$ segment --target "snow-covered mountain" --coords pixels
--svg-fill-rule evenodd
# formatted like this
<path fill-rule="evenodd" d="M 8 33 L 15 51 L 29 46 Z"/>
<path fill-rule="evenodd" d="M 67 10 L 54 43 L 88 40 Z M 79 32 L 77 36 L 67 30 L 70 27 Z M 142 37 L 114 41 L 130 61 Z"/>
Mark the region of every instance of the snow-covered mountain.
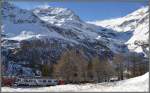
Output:
<path fill-rule="evenodd" d="M 45 8 L 37 8 L 33 10 L 29 10 L 21 9 L 7 2 L 3 2 L 2 5 L 2 31 L 3 29 L 2 35 L 3 33 L 2 42 L 2 55 L 5 74 L 14 75 L 34 75 L 37 71 L 39 72 L 41 67 L 38 67 L 44 64 L 49 65 L 52 63 L 56 62 L 62 53 L 67 50 L 73 48 L 80 51 L 80 49 L 82 49 L 86 58 L 88 58 L 88 59 L 97 54 L 101 56 L 106 56 L 110 58 L 112 57 L 114 51 L 115 52 L 123 50 L 119 47 L 123 45 L 123 49 L 126 49 L 126 48 L 122 42 L 115 42 L 116 40 L 112 38 L 116 35 L 116 33 L 112 33 L 112 31 L 108 29 L 83 22 L 74 12 L 68 9 L 62 8 L 55 8 L 51 7 Z M 109 30 L 106 32 L 104 31 Z"/>
<path fill-rule="evenodd" d="M 148 51 L 149 31 L 149 8 L 150 7 L 146 6 L 144 7 L 143 7 L 137 10 L 132 13 L 131 13 L 126 16 L 119 18 L 107 20 L 102 21 L 88 22 L 89 23 L 104 27 L 111 29 L 115 30 L 113 31 L 122 32 L 127 32 L 132 33 L 132 36 L 126 41 L 125 42 L 128 46 L 128 47 L 131 51 L 142 52 L 148 53 L 149 49 Z"/>
<path fill-rule="evenodd" d="M 40 75 L 41 65 L 51 65 L 57 61 L 62 53 L 67 50 L 71 49 L 75 49 L 78 51 L 82 50 L 84 53 L 84 57 L 89 60 L 96 55 L 108 57 L 110 60 L 114 54 L 119 52 L 124 53 L 129 52 L 127 47 L 133 39 L 132 38 L 136 37 L 136 33 L 135 33 L 136 29 L 143 29 L 142 33 L 146 31 L 141 27 L 141 24 L 146 25 L 145 29 L 148 23 L 147 22 L 148 18 L 144 11 L 143 16 L 139 16 L 137 13 L 138 18 L 135 20 L 139 20 L 136 26 L 128 31 L 120 32 L 116 30 L 125 26 L 125 28 L 135 23 L 129 20 L 133 20 L 132 16 L 136 17 L 136 12 L 132 15 L 124 18 L 123 23 L 115 27 L 118 28 L 116 29 L 112 29 L 113 27 L 98 26 L 84 22 L 71 10 L 66 8 L 50 7 L 42 8 L 38 8 L 30 10 L 21 9 L 7 2 L 2 2 L 2 42 L 2 53 L 1 51 L 3 62 L 1 63 L 5 66 L 3 68 L 4 70 L 4 74 L 9 75 L 23 75 L 32 76 L 37 74 Z M 146 8 L 141 8 L 144 9 Z M 140 44 L 142 43 L 137 43 Z M 146 45 L 148 44 L 143 44 Z"/>
<path fill-rule="evenodd" d="M 77 39 L 79 40 L 88 39 L 92 41 L 93 39 L 97 39 L 102 34 L 100 34 L 102 30 L 105 30 L 105 28 L 96 26 L 94 25 L 88 24 L 84 22 L 72 11 L 68 9 L 62 8 L 56 8 L 52 7 L 44 8 L 38 8 L 30 11 L 28 10 L 20 9 L 11 4 L 7 2 L 4 2 L 2 8 L 3 6 L 2 12 L 3 22 L 3 26 L 2 26 L 4 33 L 7 37 L 6 38 L 10 40 L 15 40 L 19 41 L 33 38 L 48 37 L 50 38 L 53 37 L 68 40 L 77 41 Z M 104 31 L 103 34 L 105 34 Z"/>

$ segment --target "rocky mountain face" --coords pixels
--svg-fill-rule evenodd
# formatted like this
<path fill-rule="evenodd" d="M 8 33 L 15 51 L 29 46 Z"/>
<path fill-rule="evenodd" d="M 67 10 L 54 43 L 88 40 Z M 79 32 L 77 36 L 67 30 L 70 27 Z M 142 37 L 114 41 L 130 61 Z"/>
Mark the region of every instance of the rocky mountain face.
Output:
<path fill-rule="evenodd" d="M 85 58 L 89 60 L 96 55 L 108 57 L 111 61 L 113 54 L 118 53 L 126 53 L 129 51 L 126 42 L 119 38 L 124 37 L 128 40 L 132 33 L 127 31 L 123 32 L 118 32 L 113 29 L 95 25 L 87 23 L 81 20 L 74 12 L 69 9 L 63 8 L 56 8 L 52 7 L 44 8 L 38 8 L 30 10 L 21 9 L 7 2 L 3 2 L 2 5 L 2 27 L 1 25 L 2 31 L 2 41 L 1 39 L 2 45 L 2 49 L 1 53 L 3 62 L 2 63 L 3 75 L 21 75 L 28 76 L 41 75 L 41 66 L 46 65 L 51 65 L 54 63 L 56 63 L 62 53 L 67 50 L 74 49 L 78 51 L 82 50 Z M 143 15 L 142 17 L 144 17 L 140 22 L 145 25 L 145 20 L 148 20 Z M 140 23 L 139 28 L 140 30 Z M 134 28 L 137 29 L 137 27 Z"/>

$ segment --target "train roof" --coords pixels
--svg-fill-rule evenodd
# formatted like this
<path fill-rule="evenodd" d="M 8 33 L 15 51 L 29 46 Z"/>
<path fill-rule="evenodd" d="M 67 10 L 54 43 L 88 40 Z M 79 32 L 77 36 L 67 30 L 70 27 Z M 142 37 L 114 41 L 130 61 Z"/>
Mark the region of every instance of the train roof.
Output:
<path fill-rule="evenodd" d="M 13 77 L 18 78 L 29 78 L 30 79 L 34 78 L 43 79 L 54 79 L 50 77 L 37 76 L 32 76 L 34 77 L 28 76 L 3 76 L 1 77 L 8 78 L 12 78 L 10 77 L 15 78 Z"/>
<path fill-rule="evenodd" d="M 30 79 L 52 79 L 54 78 L 48 77 L 17 77 L 17 78 Z"/>

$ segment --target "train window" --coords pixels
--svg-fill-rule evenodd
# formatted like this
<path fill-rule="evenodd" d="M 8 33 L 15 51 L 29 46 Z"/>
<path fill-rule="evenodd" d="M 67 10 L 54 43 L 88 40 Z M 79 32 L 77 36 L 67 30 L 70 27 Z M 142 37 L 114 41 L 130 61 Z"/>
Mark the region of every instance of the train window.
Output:
<path fill-rule="evenodd" d="M 21 81 L 21 79 L 19 78 L 17 79 L 15 80 L 17 81 Z"/>
<path fill-rule="evenodd" d="M 24 82 L 28 82 L 28 80 L 24 80 Z"/>
<path fill-rule="evenodd" d="M 46 80 L 43 80 L 43 82 L 46 82 Z"/>
<path fill-rule="evenodd" d="M 32 78 L 31 82 L 35 82 L 34 78 L 33 80 Z"/>
<path fill-rule="evenodd" d="M 48 80 L 48 82 L 51 82 L 51 80 Z"/>

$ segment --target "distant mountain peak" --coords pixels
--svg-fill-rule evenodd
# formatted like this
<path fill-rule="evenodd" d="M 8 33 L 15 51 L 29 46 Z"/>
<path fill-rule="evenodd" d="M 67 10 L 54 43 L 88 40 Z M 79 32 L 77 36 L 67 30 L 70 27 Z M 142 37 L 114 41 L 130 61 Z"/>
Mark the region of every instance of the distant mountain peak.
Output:
<path fill-rule="evenodd" d="M 131 51 L 142 52 L 144 51 L 143 46 L 147 45 L 144 43 L 147 43 L 149 38 L 148 39 L 149 35 L 149 7 L 147 6 L 143 6 L 145 7 L 142 7 L 131 13 L 123 17 L 107 20 L 102 21 L 90 22 L 89 23 L 104 27 L 111 29 L 115 30 L 113 31 L 122 32 L 128 32 L 132 33 L 132 35 L 129 39 L 129 40 L 126 41 L 126 43 L 128 46 L 128 47 Z M 139 44 L 136 44 L 138 43 L 136 42 L 141 43 L 139 47 Z"/>
<path fill-rule="evenodd" d="M 79 15 L 78 17 L 72 10 L 71 10 L 67 8 L 56 7 L 52 7 L 50 6 L 46 8 L 37 8 L 33 10 L 34 15 L 35 14 L 40 18 L 45 21 L 49 22 L 53 24 L 54 23 L 62 23 L 68 21 L 80 21 Z"/>

